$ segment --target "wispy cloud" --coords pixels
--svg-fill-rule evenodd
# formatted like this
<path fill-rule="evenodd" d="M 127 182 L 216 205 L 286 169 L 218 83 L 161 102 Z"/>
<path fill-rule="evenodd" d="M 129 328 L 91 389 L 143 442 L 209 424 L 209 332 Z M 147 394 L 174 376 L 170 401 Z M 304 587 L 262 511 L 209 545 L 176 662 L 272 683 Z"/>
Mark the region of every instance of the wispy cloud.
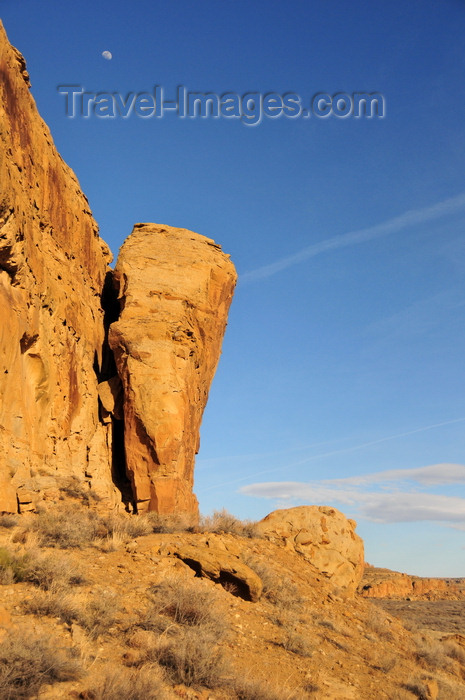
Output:
<path fill-rule="evenodd" d="M 289 506 L 296 503 L 327 504 L 339 504 L 369 520 L 386 523 L 401 522 L 428 521 L 442 522 L 460 529 L 465 528 L 465 498 L 458 496 L 439 493 L 425 492 L 425 487 L 453 484 L 465 483 L 465 465 L 457 464 L 436 464 L 418 468 L 389 470 L 357 477 L 309 482 L 269 482 L 250 484 L 240 488 L 240 492 L 246 495 L 262 498 L 273 499 Z M 415 483 L 422 488 L 416 488 L 411 482 Z"/>
<path fill-rule="evenodd" d="M 366 448 L 405 437 L 459 423 L 465 422 L 465 417 L 461 417 L 452 420 L 444 421 L 403 432 L 394 434 L 348 447 L 312 454 L 301 459 L 291 462 L 281 463 L 279 467 L 268 468 L 250 473 L 246 476 L 216 483 L 202 489 L 199 493 L 222 488 L 244 482 L 256 477 L 279 472 L 285 473 L 291 469 L 312 462 L 321 460 L 330 457 L 337 456 L 362 450 Z M 281 452 L 268 453 L 270 457 L 281 454 Z M 221 458 L 216 458 L 217 462 L 217 466 L 222 463 Z M 231 458 L 223 458 L 226 460 Z"/>
<path fill-rule="evenodd" d="M 426 208 L 410 210 L 398 216 L 376 225 L 332 237 L 307 247 L 292 255 L 284 257 L 270 264 L 245 273 L 240 276 L 241 283 L 250 282 L 269 277 L 287 268 L 324 253 L 359 244 L 379 238 L 397 233 L 409 227 L 429 222 L 455 213 L 465 209 L 465 192 L 453 197 Z"/>
<path fill-rule="evenodd" d="M 402 481 L 409 480 L 425 486 L 429 486 L 443 484 L 465 484 L 465 465 L 450 463 L 441 463 L 423 467 L 408 469 L 400 469 L 390 470 L 359 476 L 330 480 L 330 483 L 339 484 L 349 484 L 360 485 L 365 483 L 393 481 Z"/>

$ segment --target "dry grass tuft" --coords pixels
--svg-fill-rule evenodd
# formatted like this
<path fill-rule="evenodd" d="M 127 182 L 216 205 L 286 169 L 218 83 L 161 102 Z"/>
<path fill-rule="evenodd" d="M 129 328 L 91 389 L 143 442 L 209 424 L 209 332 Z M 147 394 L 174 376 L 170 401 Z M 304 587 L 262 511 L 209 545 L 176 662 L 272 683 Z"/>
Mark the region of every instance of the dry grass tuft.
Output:
<path fill-rule="evenodd" d="M 47 590 L 53 587 L 61 586 L 78 585 L 84 582 L 84 578 L 73 564 L 65 556 L 47 554 L 34 550 L 30 550 L 23 553 L 12 552 L 4 548 L 0 548 L 0 583 L 28 582 L 40 588 Z"/>
<path fill-rule="evenodd" d="M 210 628 L 189 627 L 176 630 L 172 636 L 162 636 L 157 645 L 152 651 L 155 660 L 164 667 L 172 683 L 182 683 L 189 686 L 200 685 L 212 688 L 218 687 L 225 684 L 225 677 L 229 669 L 222 652 L 217 645 L 217 634 Z"/>
<path fill-rule="evenodd" d="M 170 533 L 193 532 L 197 530 L 196 519 L 193 517 L 186 514 L 181 514 L 163 515 L 152 512 L 146 515 L 138 517 L 144 518 L 149 522 L 152 532 L 157 533 Z"/>
<path fill-rule="evenodd" d="M 234 693 L 237 700 L 304 700 L 319 689 L 318 686 L 309 683 L 304 687 L 296 691 L 277 686 L 269 682 L 254 678 L 246 677 L 238 677 L 232 679 L 229 684 Z"/>
<path fill-rule="evenodd" d="M 39 546 L 50 546 L 62 548 L 82 548 L 91 545 L 94 539 L 99 536 L 106 536 L 108 532 L 95 512 L 77 507 L 42 512 L 30 518 L 24 529 L 23 534 L 29 530 L 37 534 Z"/>
<path fill-rule="evenodd" d="M 252 538 L 258 536 L 256 529 L 256 523 L 252 521 L 242 521 L 237 518 L 224 509 L 217 511 L 213 511 L 212 516 L 202 516 L 199 523 L 199 530 L 203 532 L 220 533 L 228 533 L 244 537 Z"/>
<path fill-rule="evenodd" d="M 449 657 L 459 662 L 463 666 L 465 666 L 465 649 L 456 643 L 452 641 L 448 641 L 443 644 L 444 653 Z"/>
<path fill-rule="evenodd" d="M 26 567 L 25 560 L 25 555 L 20 556 L 13 553 L 4 547 L 0 547 L 0 584 L 5 585 L 17 582 L 24 580 L 24 576 Z"/>
<path fill-rule="evenodd" d="M 388 641 L 392 640 L 393 636 L 388 626 L 386 614 L 383 613 L 376 605 L 371 603 L 368 609 L 368 613 L 365 619 L 366 627 L 379 637 Z"/>
<path fill-rule="evenodd" d="M 227 667 L 218 643 L 227 633 L 224 619 L 217 606 L 218 598 L 216 592 L 208 588 L 199 580 L 183 580 L 179 578 L 169 577 L 149 589 L 150 603 L 149 608 L 136 625 L 141 631 L 132 635 L 130 644 L 139 648 L 140 654 L 138 663 L 155 662 L 163 666 L 171 682 L 189 685 L 202 685 L 213 688 L 219 686 L 223 682 Z M 153 632 L 162 633 L 156 636 Z"/>
<path fill-rule="evenodd" d="M 413 695 L 421 700 L 429 700 L 430 696 L 427 688 L 421 680 L 417 679 L 411 679 L 403 685 L 403 688 Z"/>
<path fill-rule="evenodd" d="M 217 609 L 217 597 L 216 592 L 203 586 L 199 579 L 185 580 L 173 577 L 168 577 L 150 588 L 151 603 L 148 612 L 139 625 L 145 629 L 153 629 L 164 630 L 173 624 L 177 625 L 207 629 L 219 639 L 225 634 L 224 616 Z"/>
<path fill-rule="evenodd" d="M 109 536 L 115 536 L 122 540 L 131 539 L 150 534 L 154 531 L 151 524 L 150 519 L 146 516 L 115 514 L 111 514 L 101 519 L 103 524 L 107 530 Z"/>
<path fill-rule="evenodd" d="M 6 637 L 0 645 L 0 697 L 4 700 L 18 700 L 37 696 L 43 685 L 64 681 L 77 679 L 81 676 L 82 670 L 79 662 L 73 655 L 72 650 L 60 648 L 58 641 L 50 639 L 48 635 L 36 636 L 31 635 L 30 628 L 17 630 Z"/>
<path fill-rule="evenodd" d="M 254 556 L 246 556 L 243 561 L 259 576 L 262 581 L 263 587 L 263 596 L 278 608 L 283 609 L 300 609 L 304 602 L 297 586 L 287 577 L 277 573 L 268 563 Z"/>
<path fill-rule="evenodd" d="M 424 633 L 424 634 L 414 636 L 414 640 L 416 645 L 416 653 L 415 651 L 416 660 L 424 667 L 431 669 L 445 669 L 451 665 L 451 658 L 446 653 L 446 646 L 442 643 L 436 640 L 434 637 Z"/>
<path fill-rule="evenodd" d="M 77 615 L 76 620 L 87 632 L 91 639 L 95 639 L 109 632 L 118 622 L 120 608 L 116 596 L 113 591 L 104 590 L 100 591 L 98 589 L 90 599 L 89 599 L 84 607 L 77 610 Z"/>
<path fill-rule="evenodd" d="M 58 618 L 63 622 L 69 624 L 73 621 L 78 619 L 78 609 L 72 597 L 68 595 L 63 595 L 62 590 L 56 591 L 49 590 L 45 591 L 39 590 L 30 598 L 23 600 L 22 607 L 25 613 L 32 614 L 38 616 L 46 616 Z"/>
<path fill-rule="evenodd" d="M 168 697 L 164 689 L 160 675 L 160 670 L 158 666 L 151 664 L 144 666 L 137 670 L 127 671 L 118 666 L 110 667 L 105 669 L 99 682 L 88 690 L 86 696 L 95 700 L 164 700 Z"/>

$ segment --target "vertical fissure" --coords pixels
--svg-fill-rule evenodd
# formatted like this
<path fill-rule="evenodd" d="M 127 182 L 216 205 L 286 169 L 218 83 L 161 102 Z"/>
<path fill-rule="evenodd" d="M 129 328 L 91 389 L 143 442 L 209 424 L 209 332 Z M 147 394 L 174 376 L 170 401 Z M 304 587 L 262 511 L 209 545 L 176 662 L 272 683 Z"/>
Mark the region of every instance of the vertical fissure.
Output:
<path fill-rule="evenodd" d="M 127 475 L 124 430 L 124 403 L 123 388 L 118 373 L 114 355 L 108 341 L 108 337 L 110 325 L 119 319 L 121 309 L 114 283 L 113 271 L 109 270 L 106 275 L 101 301 L 104 314 L 104 339 L 102 347 L 102 355 L 101 366 L 98 371 L 100 415 L 102 422 L 107 423 L 111 422 L 111 469 L 112 481 L 121 494 L 122 500 L 128 510 L 134 511 L 134 497 L 131 483 Z"/>

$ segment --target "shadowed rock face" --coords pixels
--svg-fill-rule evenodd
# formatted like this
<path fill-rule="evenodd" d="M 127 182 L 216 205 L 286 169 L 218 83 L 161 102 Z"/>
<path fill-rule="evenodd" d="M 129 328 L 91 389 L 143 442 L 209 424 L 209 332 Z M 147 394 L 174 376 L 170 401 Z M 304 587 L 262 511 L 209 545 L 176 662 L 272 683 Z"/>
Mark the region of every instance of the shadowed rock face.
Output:
<path fill-rule="evenodd" d="M 99 422 L 96 369 L 99 363 L 104 335 L 100 302 L 101 290 L 111 255 L 107 246 L 100 238 L 86 199 L 75 176 L 56 151 L 48 128 L 40 117 L 31 94 L 24 59 L 10 44 L 0 22 L 0 432 L 2 448 L 0 455 L 0 511 L 13 511 L 33 509 L 37 499 L 57 499 L 60 480 L 77 479 L 87 490 L 91 484 L 94 492 L 107 502 L 113 502 L 115 491 L 108 468 L 110 429 Z"/>
<path fill-rule="evenodd" d="M 181 512 L 196 515 L 198 502 L 192 493 L 194 457 L 199 447 L 199 429 L 210 386 L 220 355 L 221 345 L 236 279 L 236 272 L 230 260 L 212 240 L 187 230 L 153 224 L 138 224 L 120 250 L 114 276 L 121 305 L 120 319 L 110 326 L 109 343 L 113 351 L 124 391 L 125 448 L 127 472 L 132 484 L 138 511 L 154 510 L 160 513 Z"/>

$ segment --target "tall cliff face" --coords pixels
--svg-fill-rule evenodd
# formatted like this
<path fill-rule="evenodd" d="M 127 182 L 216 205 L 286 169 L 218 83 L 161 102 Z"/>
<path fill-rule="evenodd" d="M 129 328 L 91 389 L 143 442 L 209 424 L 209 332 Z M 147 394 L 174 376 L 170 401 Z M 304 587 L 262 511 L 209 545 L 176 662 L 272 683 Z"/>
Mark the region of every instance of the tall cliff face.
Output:
<path fill-rule="evenodd" d="M 0 24 L 0 430 L 2 445 L 0 456 L 1 499 L 0 510 L 16 510 L 16 496 L 23 510 L 31 508 L 36 500 L 43 497 L 56 498 L 57 487 L 74 477 L 87 489 L 91 482 L 95 493 L 105 499 L 112 499 L 114 490 L 111 477 L 108 473 L 109 428 L 101 424 L 98 417 L 97 376 L 104 336 L 100 296 L 111 255 L 107 246 L 99 237 L 97 226 L 75 176 L 56 151 L 48 128 L 40 117 L 28 88 L 28 78 L 23 57 L 9 43 Z"/>
<path fill-rule="evenodd" d="M 0 22 L 0 440 L 0 513 L 32 510 L 41 502 L 55 503 L 67 493 L 95 496 L 104 507 L 113 507 L 124 501 L 126 506 L 168 513 L 181 511 L 196 514 L 197 506 L 192 491 L 194 454 L 197 450 L 199 425 L 218 358 L 235 280 L 234 267 L 213 241 L 187 231 L 140 224 L 122 248 L 115 275 L 121 302 L 114 295 L 109 249 L 102 240 L 75 175 L 62 160 L 32 98 L 24 58 L 10 45 Z M 118 370 L 107 340 L 111 322 L 110 339 L 116 355 Z"/>
<path fill-rule="evenodd" d="M 194 458 L 199 446 L 199 429 L 211 382 L 219 359 L 222 340 L 236 279 L 236 272 L 229 258 L 214 241 L 187 230 L 152 224 L 138 224 L 120 250 L 114 276 L 122 311 L 119 320 L 110 326 L 109 343 L 114 353 L 124 392 L 124 414 L 127 469 L 139 511 L 152 510 L 162 513 L 180 512 L 197 514 L 197 502 L 192 493 Z"/>

